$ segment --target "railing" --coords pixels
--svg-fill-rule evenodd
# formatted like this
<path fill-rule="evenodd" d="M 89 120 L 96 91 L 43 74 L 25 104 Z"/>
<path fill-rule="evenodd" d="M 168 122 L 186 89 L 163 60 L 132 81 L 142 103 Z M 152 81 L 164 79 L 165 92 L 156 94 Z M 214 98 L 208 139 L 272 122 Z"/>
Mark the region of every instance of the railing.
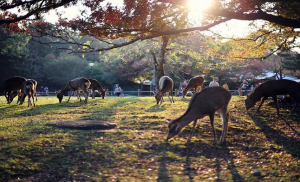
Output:
<path fill-rule="evenodd" d="M 139 89 L 136 91 L 124 91 L 122 88 L 121 96 L 152 96 L 154 95 L 152 91 L 142 91 Z M 56 96 L 56 93 L 54 92 L 47 92 L 49 93 L 41 92 L 37 92 L 38 96 Z M 234 96 L 240 95 L 239 94 L 239 90 L 229 90 L 230 93 Z M 117 96 L 114 93 L 114 91 L 107 91 L 106 97 L 107 96 Z M 176 96 L 180 96 L 179 92 L 180 91 L 176 89 L 173 91 L 173 95 Z M 243 90 L 245 96 L 251 92 L 251 90 Z M 76 96 L 76 92 L 74 92 L 74 96 Z"/>

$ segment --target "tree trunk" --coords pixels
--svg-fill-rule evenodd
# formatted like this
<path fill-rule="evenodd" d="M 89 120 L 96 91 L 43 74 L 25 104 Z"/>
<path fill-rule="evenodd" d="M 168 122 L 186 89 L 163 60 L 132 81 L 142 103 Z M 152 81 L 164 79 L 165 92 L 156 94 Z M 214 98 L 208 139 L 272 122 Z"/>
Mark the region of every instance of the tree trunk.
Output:
<path fill-rule="evenodd" d="M 156 57 L 155 53 L 152 51 L 150 52 L 152 56 L 152 62 L 154 65 L 154 84 L 156 89 L 158 90 L 159 85 L 158 87 L 159 80 L 163 75 L 164 77 L 164 67 L 166 63 L 165 59 L 166 49 L 167 45 L 169 41 L 169 37 L 165 36 L 162 36 L 162 44 Z"/>

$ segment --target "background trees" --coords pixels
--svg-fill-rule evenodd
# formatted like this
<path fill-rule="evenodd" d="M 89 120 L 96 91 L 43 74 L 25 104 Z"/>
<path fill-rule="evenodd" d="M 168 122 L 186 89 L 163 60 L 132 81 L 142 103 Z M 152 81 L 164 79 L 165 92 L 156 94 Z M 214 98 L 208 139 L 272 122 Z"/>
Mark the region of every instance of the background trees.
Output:
<path fill-rule="evenodd" d="M 157 83 L 158 78 L 164 74 L 173 74 L 175 79 L 186 79 L 196 74 L 203 74 L 208 77 L 213 76 L 219 77 L 221 81 L 226 78 L 227 73 L 237 72 L 253 65 L 252 59 L 264 59 L 284 48 L 289 49 L 297 47 L 297 39 L 299 35 L 299 17 L 297 12 L 300 7 L 300 3 L 295 0 L 286 2 L 261 0 L 249 1 L 234 0 L 230 1 L 218 0 L 214 1 L 210 8 L 204 11 L 202 20 L 193 25 L 189 20 L 189 10 L 187 6 L 187 0 L 167 0 L 149 1 L 145 0 L 129 1 L 124 1 L 124 5 L 117 7 L 102 1 L 86 0 L 78 1 L 72 0 L 36 1 L 19 1 L 1 2 L 0 7 L 1 18 L 0 20 L 3 30 L 27 32 L 31 34 L 31 39 L 40 43 L 50 45 L 56 49 L 50 51 L 48 48 L 35 52 L 39 47 L 30 42 L 26 50 L 26 64 L 32 66 L 21 72 L 24 67 L 16 68 L 20 65 L 16 58 L 14 69 L 25 74 L 28 69 L 31 74 L 41 75 L 41 80 L 48 80 L 44 75 L 38 72 L 53 64 L 57 59 L 67 61 L 67 54 L 61 53 L 67 50 L 76 54 L 72 59 L 76 62 L 77 58 L 85 63 L 102 61 L 96 64 L 100 66 L 98 76 L 110 82 L 118 82 L 123 79 L 130 80 L 140 79 L 155 74 Z M 232 38 L 212 33 L 200 34 L 194 31 L 204 31 L 232 19 L 243 20 L 250 20 L 249 27 L 253 27 L 257 31 L 242 38 Z M 70 20 L 60 17 L 58 22 L 54 24 L 44 21 L 42 15 L 52 8 L 72 6 L 79 2 L 86 8 L 77 18 Z M 122 57 L 114 56 L 113 52 L 124 55 L 122 51 L 118 52 L 113 49 L 132 44 L 137 45 L 139 40 L 151 40 L 145 51 L 133 52 Z M 147 63 L 145 67 L 137 65 L 135 60 Z M 89 66 L 84 66 L 82 74 L 88 74 Z M 98 52 L 112 50 L 112 52 L 98 54 Z M 154 68 L 154 72 L 146 71 L 149 67 Z M 36 54 L 44 58 L 39 59 Z M 73 75 L 71 69 L 69 75 Z M 78 69 L 76 73 L 82 73 Z M 26 40 L 21 43 L 26 44 Z M 7 57 L 3 60 L 8 61 Z M 149 62 L 154 64 L 150 66 Z M 132 68 L 135 63 L 135 69 Z M 180 64 L 181 68 L 177 69 Z"/>

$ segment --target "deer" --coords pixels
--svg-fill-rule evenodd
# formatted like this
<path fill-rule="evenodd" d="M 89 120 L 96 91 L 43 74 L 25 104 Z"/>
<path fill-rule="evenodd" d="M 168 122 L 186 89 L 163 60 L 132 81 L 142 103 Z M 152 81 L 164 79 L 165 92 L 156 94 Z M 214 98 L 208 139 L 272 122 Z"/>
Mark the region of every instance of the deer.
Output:
<path fill-rule="evenodd" d="M 103 89 L 103 88 L 100 84 L 96 79 L 88 78 L 88 79 L 91 83 L 90 88 L 88 88 L 92 90 L 92 99 L 95 99 L 95 92 L 93 91 L 97 90 L 100 91 L 102 99 L 104 99 L 104 98 L 106 95 L 107 89 Z M 80 93 L 82 94 L 82 92 L 81 92 L 79 93 L 78 91 L 77 95 L 81 101 L 80 97 Z"/>
<path fill-rule="evenodd" d="M 7 101 L 7 104 L 10 104 L 13 100 L 14 97 L 11 97 L 12 90 L 13 91 L 17 91 L 19 95 L 21 94 L 21 90 L 23 82 L 25 82 L 27 79 L 23 77 L 19 76 L 15 76 L 13 77 L 7 78 L 3 83 L 0 88 L 0 93 L 4 92 L 5 97 Z"/>
<path fill-rule="evenodd" d="M 64 95 L 70 91 L 72 92 L 69 96 L 67 103 L 68 103 L 73 92 L 81 91 L 83 92 L 85 96 L 85 100 L 84 103 L 87 103 L 88 98 L 89 94 L 88 90 L 91 84 L 91 83 L 87 78 L 79 77 L 81 78 L 76 78 L 72 80 L 69 81 L 63 90 L 59 91 L 55 91 L 57 95 L 58 100 L 59 98 L 59 102 L 60 104 L 62 100 Z"/>
<path fill-rule="evenodd" d="M 159 90 L 157 93 L 154 89 L 153 92 L 155 94 L 155 98 L 157 102 L 157 106 L 160 101 L 160 105 L 161 104 L 163 100 L 163 96 L 167 93 L 168 93 L 168 97 L 171 103 L 173 102 L 174 104 L 173 94 L 173 92 L 172 94 L 174 84 L 172 79 L 170 77 L 166 76 L 162 76 L 159 81 Z M 170 98 L 170 93 L 172 97 L 172 101 Z"/>
<path fill-rule="evenodd" d="M 183 89 L 183 98 L 184 98 L 189 90 L 193 89 L 194 91 L 195 92 L 200 91 L 203 86 L 204 80 L 204 78 L 200 76 L 196 76 L 192 78 L 191 78 L 188 83 L 186 87 L 186 88 Z"/>
<path fill-rule="evenodd" d="M 215 143 L 217 138 L 216 133 L 214 126 L 214 120 L 215 112 L 219 112 L 222 119 L 223 128 L 220 140 L 221 143 L 225 142 L 225 138 L 227 133 L 229 115 L 227 111 L 228 105 L 231 99 L 231 94 L 227 90 L 219 86 L 215 87 L 208 87 L 203 89 L 199 92 L 195 93 L 192 97 L 190 101 L 187 109 L 184 114 L 176 119 L 172 120 L 173 119 L 167 119 L 168 123 L 168 130 L 167 141 L 181 132 L 183 128 L 189 124 L 193 121 L 193 127 L 189 136 L 186 142 L 190 142 L 198 119 L 202 119 L 206 116 L 209 116 L 211 125 L 213 130 L 213 140 Z"/>
<path fill-rule="evenodd" d="M 35 108 L 34 95 L 36 95 L 36 102 L 37 100 L 37 92 L 36 94 L 37 81 L 32 79 L 27 79 L 22 85 L 21 93 L 22 93 L 20 100 L 19 106 L 20 105 L 22 105 L 24 103 L 26 95 L 27 97 L 28 95 L 28 108 L 31 104 L 32 106 L 31 101 L 31 99 L 32 97 L 33 105 Z"/>
<path fill-rule="evenodd" d="M 17 95 L 18 97 L 17 104 L 21 102 L 22 93 L 21 89 L 20 91 L 18 91 L 15 90 L 11 92 L 10 96 L 11 102 Z M 26 80 L 31 80 L 35 86 L 34 92 L 35 98 L 36 96 L 36 102 L 37 100 L 37 94 L 36 90 L 37 86 L 37 81 L 33 79 L 28 79 Z M 26 95 L 25 96 L 23 99 L 25 99 Z M 24 102 L 23 100 L 22 102 Z"/>
<path fill-rule="evenodd" d="M 261 107 L 264 102 L 268 97 L 272 97 L 276 105 L 277 115 L 279 115 L 279 109 L 277 101 L 277 95 L 289 95 L 291 99 L 296 103 L 291 111 L 291 115 L 294 112 L 295 108 L 299 105 L 300 101 L 300 83 L 298 83 L 294 81 L 282 79 L 283 80 L 270 80 L 263 83 L 256 88 L 249 94 L 245 100 L 245 104 L 247 112 L 250 108 L 251 108 L 257 103 L 255 102 L 261 101 L 258 108 L 257 107 L 257 112 L 259 112 Z"/>

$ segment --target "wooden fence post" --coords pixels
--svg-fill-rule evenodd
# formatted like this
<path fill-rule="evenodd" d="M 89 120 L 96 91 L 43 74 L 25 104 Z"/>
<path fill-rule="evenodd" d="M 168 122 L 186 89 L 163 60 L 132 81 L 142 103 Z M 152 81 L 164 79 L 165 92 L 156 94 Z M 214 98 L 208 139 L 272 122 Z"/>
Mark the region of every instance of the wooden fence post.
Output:
<path fill-rule="evenodd" d="M 138 96 L 141 96 L 141 89 L 138 89 Z"/>

